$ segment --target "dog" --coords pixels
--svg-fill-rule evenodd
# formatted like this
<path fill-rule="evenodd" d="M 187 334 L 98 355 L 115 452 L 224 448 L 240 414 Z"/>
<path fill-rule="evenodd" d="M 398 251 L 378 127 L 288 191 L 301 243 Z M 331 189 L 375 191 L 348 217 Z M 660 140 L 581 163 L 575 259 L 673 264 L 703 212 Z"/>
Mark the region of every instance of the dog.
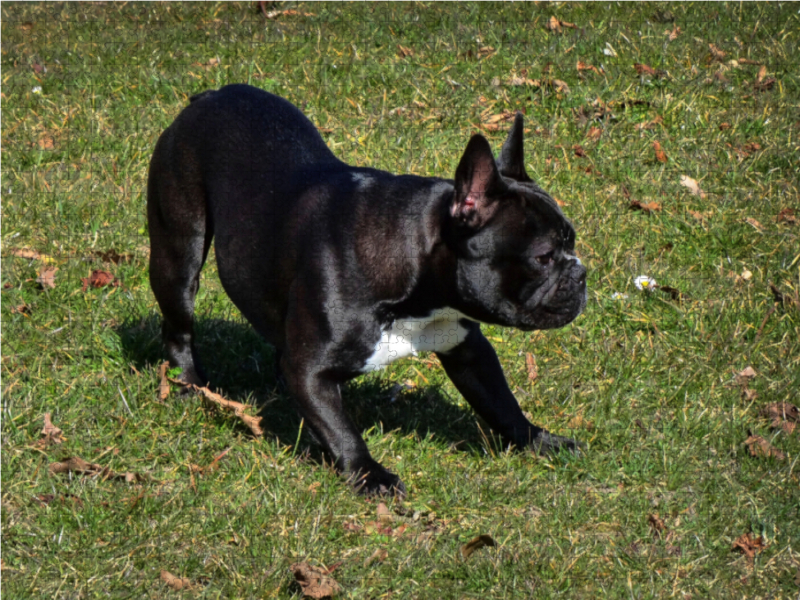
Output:
<path fill-rule="evenodd" d="M 479 322 L 530 331 L 564 327 L 582 312 L 586 303 L 586 269 L 574 254 L 575 230 L 553 199 L 526 174 L 523 151 L 523 115 L 518 112 L 497 161 L 482 134 L 471 136 L 452 179 L 391 174 L 377 169 L 350 166 L 334 156 L 315 127 L 291 102 L 254 87 L 236 84 L 197 94 L 159 138 L 150 163 L 147 194 L 151 286 L 163 314 L 162 334 L 168 357 L 186 383 L 204 385 L 208 382 L 195 351 L 193 331 L 194 298 L 213 237 L 222 287 L 247 320 L 276 349 L 280 372 L 302 418 L 341 471 L 362 494 L 406 495 L 403 481 L 372 458 L 359 430 L 343 409 L 340 387 L 350 379 L 420 351 L 433 351 L 457 389 L 480 416 L 505 442 L 538 452 L 577 451 L 578 442 L 549 433 L 526 419 L 507 383 L 493 347 L 481 333 Z"/>

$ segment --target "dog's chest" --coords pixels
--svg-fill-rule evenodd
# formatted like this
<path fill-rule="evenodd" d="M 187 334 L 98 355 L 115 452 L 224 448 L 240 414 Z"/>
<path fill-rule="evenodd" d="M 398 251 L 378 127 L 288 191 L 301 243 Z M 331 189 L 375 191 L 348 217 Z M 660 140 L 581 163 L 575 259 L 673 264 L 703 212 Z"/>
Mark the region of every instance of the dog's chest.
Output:
<path fill-rule="evenodd" d="M 446 352 L 463 342 L 469 331 L 458 321 L 466 316 L 452 308 L 441 308 L 425 317 L 399 319 L 383 330 L 379 341 L 362 369 L 365 372 L 381 369 L 394 361 L 415 354 L 420 351 Z"/>

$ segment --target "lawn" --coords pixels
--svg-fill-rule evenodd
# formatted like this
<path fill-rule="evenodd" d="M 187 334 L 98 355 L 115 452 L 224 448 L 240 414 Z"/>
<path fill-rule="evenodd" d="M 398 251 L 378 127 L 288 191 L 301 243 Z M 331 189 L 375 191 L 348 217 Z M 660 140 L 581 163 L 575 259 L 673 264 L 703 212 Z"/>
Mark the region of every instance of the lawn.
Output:
<path fill-rule="evenodd" d="M 609 4 L 266 3 L 31 3 L 2 3 L 2 590 L 7 598 L 300 598 L 304 594 L 289 566 L 304 563 L 328 573 L 344 598 L 797 598 L 800 592 L 800 430 L 796 430 L 800 359 L 800 5 L 791 3 Z M 577 251 L 589 271 L 589 303 L 584 314 L 565 329 L 534 333 L 484 326 L 521 406 L 537 424 L 585 443 L 583 456 L 547 459 L 503 446 L 476 419 L 432 355 L 419 355 L 354 381 L 344 391 L 345 401 L 376 458 L 403 478 L 410 495 L 402 501 L 359 498 L 337 477 L 276 383 L 272 350 L 248 327 L 221 289 L 213 256 L 205 268 L 197 309 L 200 352 L 219 392 L 263 416 L 264 436 L 256 437 L 234 417 L 159 388 L 160 314 L 149 286 L 145 206 L 147 167 L 156 139 L 196 92 L 244 81 L 284 96 L 303 109 L 338 156 L 350 163 L 406 173 L 452 177 L 470 134 L 481 131 L 498 151 L 516 110 L 525 112 L 527 171 L 560 202 L 578 231 Z M 644 274 L 658 282 L 654 290 L 638 290 L 633 281 Z M 483 534 L 494 544 L 472 550 L 467 543 Z"/>

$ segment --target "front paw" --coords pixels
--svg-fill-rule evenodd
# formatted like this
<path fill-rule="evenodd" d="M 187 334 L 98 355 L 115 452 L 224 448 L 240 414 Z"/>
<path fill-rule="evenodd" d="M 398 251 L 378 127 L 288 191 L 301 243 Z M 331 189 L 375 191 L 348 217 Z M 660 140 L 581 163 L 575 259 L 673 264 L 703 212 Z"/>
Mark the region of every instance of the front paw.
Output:
<path fill-rule="evenodd" d="M 405 486 L 398 476 L 392 473 L 372 459 L 365 464 L 354 470 L 348 475 L 348 481 L 354 488 L 358 494 L 366 496 L 388 496 L 402 498 L 406 497 L 406 490 Z"/>
<path fill-rule="evenodd" d="M 544 430 L 542 430 L 535 439 L 531 442 L 530 447 L 538 454 L 556 455 L 563 450 L 579 457 L 581 453 L 581 444 L 575 440 L 566 437 L 554 435 Z"/>

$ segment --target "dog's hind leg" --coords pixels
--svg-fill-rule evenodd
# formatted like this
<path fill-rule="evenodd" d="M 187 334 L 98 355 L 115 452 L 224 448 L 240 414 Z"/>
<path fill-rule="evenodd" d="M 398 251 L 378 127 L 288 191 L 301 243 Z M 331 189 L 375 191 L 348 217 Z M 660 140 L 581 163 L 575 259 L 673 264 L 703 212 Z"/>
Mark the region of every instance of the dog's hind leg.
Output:
<path fill-rule="evenodd" d="M 150 167 L 147 195 L 148 227 L 151 247 L 150 262 L 150 283 L 163 315 L 162 336 L 171 365 L 182 369 L 180 378 L 189 384 L 206 385 L 208 381 L 198 359 L 193 339 L 194 303 L 199 286 L 200 272 L 207 257 L 213 235 L 213 225 L 208 211 L 201 177 L 190 169 L 195 162 L 175 155 L 175 149 L 168 129 L 157 144 Z"/>

